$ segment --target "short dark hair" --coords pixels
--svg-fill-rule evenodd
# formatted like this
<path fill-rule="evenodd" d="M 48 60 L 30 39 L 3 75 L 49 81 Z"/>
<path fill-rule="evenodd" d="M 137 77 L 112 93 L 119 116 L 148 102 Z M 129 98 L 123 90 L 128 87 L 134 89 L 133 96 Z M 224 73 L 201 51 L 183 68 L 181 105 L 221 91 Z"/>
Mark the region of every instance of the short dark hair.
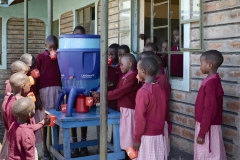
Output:
<path fill-rule="evenodd" d="M 151 48 L 154 53 L 154 51 L 158 52 L 158 46 L 154 43 L 149 43 L 144 46 L 146 47 L 150 47 Z"/>
<path fill-rule="evenodd" d="M 119 44 L 115 43 L 114 43 L 110 45 L 109 48 L 118 50 L 119 46 Z"/>
<path fill-rule="evenodd" d="M 74 28 L 74 33 L 76 30 L 80 30 L 85 34 L 86 33 L 85 30 L 85 28 L 81 26 L 77 26 Z"/>
<path fill-rule="evenodd" d="M 133 54 L 129 53 L 124 54 L 121 58 L 121 59 L 128 58 L 131 63 L 132 61 L 132 65 L 135 66 L 136 62 L 136 59 Z"/>
<path fill-rule="evenodd" d="M 57 37 L 53 35 L 49 35 L 46 40 L 48 43 L 52 43 L 58 45 L 58 41 Z"/>
<path fill-rule="evenodd" d="M 130 49 L 129 46 L 125 45 L 121 45 L 121 47 L 120 45 L 118 49 L 120 50 L 120 49 L 124 50 L 125 53 L 130 53 Z"/>
<path fill-rule="evenodd" d="M 142 69 L 150 75 L 153 76 L 155 76 L 158 71 L 159 68 L 158 63 L 156 59 L 152 57 L 146 57 L 144 58 L 139 61 L 139 65 L 141 68 Z"/>
<path fill-rule="evenodd" d="M 223 55 L 221 54 L 222 53 L 216 50 L 209 50 L 205 52 L 201 55 L 201 57 L 205 57 L 208 62 L 213 63 L 214 67 L 219 68 L 223 62 L 224 60 Z"/>
<path fill-rule="evenodd" d="M 145 51 L 141 53 L 139 57 L 141 60 L 142 56 L 147 57 L 155 54 L 151 51 Z"/>
<path fill-rule="evenodd" d="M 162 66 L 162 60 L 158 55 L 154 54 L 149 56 L 152 57 L 156 59 L 158 63 L 160 69 Z"/>

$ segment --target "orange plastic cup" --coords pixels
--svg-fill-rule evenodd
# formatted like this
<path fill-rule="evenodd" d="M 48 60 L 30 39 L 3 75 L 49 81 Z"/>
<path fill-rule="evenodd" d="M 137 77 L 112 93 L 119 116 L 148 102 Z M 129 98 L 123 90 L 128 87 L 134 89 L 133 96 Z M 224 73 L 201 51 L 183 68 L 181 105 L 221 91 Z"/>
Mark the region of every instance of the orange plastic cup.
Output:
<path fill-rule="evenodd" d="M 128 155 L 130 159 L 134 159 L 138 157 L 138 151 L 137 151 L 132 147 L 134 146 L 130 147 L 126 149 L 127 155 Z"/>
<path fill-rule="evenodd" d="M 67 104 L 63 104 L 62 103 L 61 108 L 62 113 L 66 113 L 67 108 Z"/>
<path fill-rule="evenodd" d="M 56 60 L 57 59 L 57 55 L 56 50 L 51 50 L 50 53 L 50 57 L 52 60 Z"/>
<path fill-rule="evenodd" d="M 31 71 L 31 76 L 36 79 L 40 77 L 40 73 L 38 69 L 35 69 Z"/>
<path fill-rule="evenodd" d="M 111 66 L 113 62 L 113 59 L 112 58 L 108 58 L 108 66 Z"/>
<path fill-rule="evenodd" d="M 49 114 L 48 116 L 47 114 L 47 118 L 51 119 L 50 120 L 50 124 L 47 126 L 54 126 L 56 123 L 56 116 L 54 115 Z"/>
<path fill-rule="evenodd" d="M 33 92 L 29 92 L 31 93 L 28 93 L 27 97 L 31 98 L 34 102 L 36 102 L 36 98 Z"/>
<path fill-rule="evenodd" d="M 34 78 L 31 76 L 29 76 L 29 78 L 31 86 L 33 86 L 35 83 Z"/>
<path fill-rule="evenodd" d="M 138 74 L 136 77 L 140 83 L 141 81 L 142 83 L 142 80 L 139 76 Z"/>
<path fill-rule="evenodd" d="M 94 100 L 94 98 L 92 97 L 86 97 L 86 106 L 90 106 L 89 107 L 93 106 Z"/>

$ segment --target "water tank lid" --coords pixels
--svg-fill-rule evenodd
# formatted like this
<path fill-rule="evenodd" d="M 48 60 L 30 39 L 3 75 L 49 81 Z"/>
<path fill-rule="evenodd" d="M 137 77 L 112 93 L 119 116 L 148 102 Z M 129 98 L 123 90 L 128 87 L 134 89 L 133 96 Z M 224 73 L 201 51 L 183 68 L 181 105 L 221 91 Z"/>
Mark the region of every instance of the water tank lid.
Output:
<path fill-rule="evenodd" d="M 100 35 L 88 34 L 62 34 L 64 35 L 60 35 L 59 38 L 100 38 Z"/>

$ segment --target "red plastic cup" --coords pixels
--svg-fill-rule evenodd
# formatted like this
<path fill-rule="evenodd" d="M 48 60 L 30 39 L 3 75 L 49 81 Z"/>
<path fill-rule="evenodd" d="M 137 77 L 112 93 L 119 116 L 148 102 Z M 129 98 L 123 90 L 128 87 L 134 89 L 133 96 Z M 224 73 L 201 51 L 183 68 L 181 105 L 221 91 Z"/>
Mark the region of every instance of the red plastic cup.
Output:
<path fill-rule="evenodd" d="M 67 104 L 63 104 L 62 103 L 61 108 L 62 113 L 66 113 L 67 108 Z"/>
<path fill-rule="evenodd" d="M 56 50 L 51 50 L 50 53 L 50 57 L 52 60 L 56 60 L 57 58 L 57 54 Z"/>
<path fill-rule="evenodd" d="M 35 83 L 34 78 L 31 76 L 29 76 L 29 78 L 31 86 L 33 86 Z"/>
<path fill-rule="evenodd" d="M 113 62 L 113 60 L 110 56 L 108 59 L 108 66 L 111 66 Z"/>
<path fill-rule="evenodd" d="M 38 69 L 35 69 L 31 71 L 31 76 L 36 79 L 40 77 L 40 73 Z"/>
<path fill-rule="evenodd" d="M 94 98 L 92 97 L 86 97 L 86 106 L 90 106 L 89 107 L 93 106 L 94 100 Z"/>
<path fill-rule="evenodd" d="M 137 151 L 132 147 L 134 146 L 128 148 L 127 147 L 126 152 L 130 159 L 134 159 L 138 157 L 138 151 Z"/>
<path fill-rule="evenodd" d="M 49 114 L 48 116 L 47 114 L 47 118 L 51 119 L 50 120 L 50 124 L 47 126 L 54 126 L 56 123 L 56 116 L 54 115 Z"/>
<path fill-rule="evenodd" d="M 27 97 L 31 98 L 34 102 L 36 102 L 36 98 L 33 92 L 29 92 L 31 93 L 28 93 Z"/>

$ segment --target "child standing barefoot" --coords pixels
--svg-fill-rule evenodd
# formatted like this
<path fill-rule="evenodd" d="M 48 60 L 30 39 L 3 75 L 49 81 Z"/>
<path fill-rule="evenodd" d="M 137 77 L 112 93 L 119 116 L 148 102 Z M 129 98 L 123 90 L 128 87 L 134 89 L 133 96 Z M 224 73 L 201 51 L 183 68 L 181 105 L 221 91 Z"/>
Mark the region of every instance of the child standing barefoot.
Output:
<path fill-rule="evenodd" d="M 210 50 L 203 53 L 200 58 L 201 66 L 200 68 L 203 74 L 209 75 L 204 79 L 200 88 L 198 94 L 195 106 L 195 115 L 196 125 L 195 129 L 194 152 L 194 160 L 205 160 L 209 159 L 216 160 L 226 160 L 226 155 L 224 146 L 223 141 L 221 125 L 222 123 L 223 98 L 224 94 L 221 83 L 221 79 L 217 73 L 218 68 L 220 67 L 223 62 L 223 58 L 222 54 L 218 51 L 214 50 Z"/>
<path fill-rule="evenodd" d="M 51 59 L 50 54 L 50 52 L 55 54 L 58 47 L 58 41 L 56 37 L 51 35 L 47 37 L 46 42 L 46 47 L 47 49 L 42 53 L 37 55 L 36 60 L 37 67 L 41 75 L 37 80 L 37 82 L 36 86 L 38 89 L 40 94 L 40 98 L 42 102 L 42 111 L 38 110 L 39 119 L 41 119 L 45 118 L 45 110 L 51 109 L 55 107 L 57 102 L 58 97 L 58 93 L 61 89 L 61 76 L 59 68 L 57 59 Z M 43 128 L 43 144 L 44 160 L 50 160 L 50 155 L 47 149 L 46 141 L 47 135 L 47 127 Z"/>
<path fill-rule="evenodd" d="M 153 57 L 146 57 L 139 61 L 137 66 L 139 78 L 146 82 L 139 90 L 136 97 L 135 117 L 134 136 L 134 148 L 139 151 L 138 154 L 137 160 L 167 160 L 167 151 L 166 140 L 164 136 L 164 129 L 165 121 L 167 106 L 167 97 L 165 92 L 161 85 L 155 81 L 155 76 L 159 68 L 158 63 Z"/>

